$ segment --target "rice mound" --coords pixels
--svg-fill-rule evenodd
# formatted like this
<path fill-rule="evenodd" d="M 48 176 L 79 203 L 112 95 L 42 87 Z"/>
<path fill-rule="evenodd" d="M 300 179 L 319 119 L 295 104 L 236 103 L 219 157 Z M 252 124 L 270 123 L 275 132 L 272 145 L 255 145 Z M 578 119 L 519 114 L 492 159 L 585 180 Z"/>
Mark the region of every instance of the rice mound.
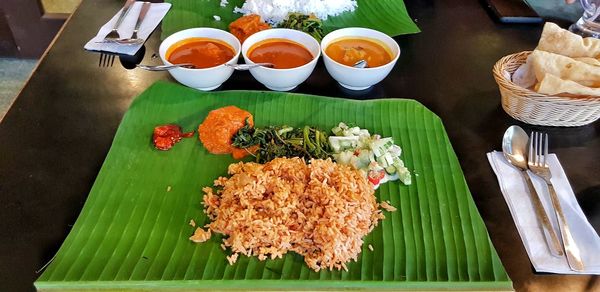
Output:
<path fill-rule="evenodd" d="M 246 15 L 251 14 L 257 14 L 261 16 L 263 20 L 271 24 L 277 25 L 285 19 L 289 13 L 299 13 L 308 15 L 313 14 L 319 18 L 325 20 L 329 16 L 335 16 L 348 11 L 354 11 L 357 6 L 356 0 L 336 0 L 332 1 L 328 0 L 246 0 L 242 7 L 235 7 L 234 12 Z"/>
<path fill-rule="evenodd" d="M 322 269 L 347 269 L 346 263 L 352 260 L 356 261 L 361 249 L 364 237 L 384 218 L 374 195 L 374 189 L 360 172 L 346 165 L 337 164 L 330 159 L 324 160 L 313 159 L 309 165 L 299 158 L 278 158 L 264 164 L 238 162 L 229 166 L 228 171 L 230 178 L 221 177 L 214 181 L 216 192 L 210 187 L 205 187 L 203 200 L 205 210 L 212 222 L 207 226 L 214 232 L 226 235 L 223 240 L 224 246 L 232 249 L 232 255 L 227 258 L 230 264 L 234 264 L 240 254 L 248 256 L 257 256 L 259 260 L 280 258 L 289 251 L 293 251 L 303 256 L 307 265 L 316 272 Z"/>

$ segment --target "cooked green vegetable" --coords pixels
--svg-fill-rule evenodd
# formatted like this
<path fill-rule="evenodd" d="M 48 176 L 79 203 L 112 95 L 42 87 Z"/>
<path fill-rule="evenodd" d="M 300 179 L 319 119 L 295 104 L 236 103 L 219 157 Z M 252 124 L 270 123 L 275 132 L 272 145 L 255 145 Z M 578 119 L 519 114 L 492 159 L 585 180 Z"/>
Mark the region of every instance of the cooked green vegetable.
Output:
<path fill-rule="evenodd" d="M 270 161 L 278 157 L 301 157 L 307 159 L 315 158 L 322 159 L 330 157 L 331 150 L 328 141 L 328 135 L 324 132 L 312 127 L 306 126 L 302 128 L 294 128 L 286 126 L 275 127 L 271 126 L 264 128 L 252 128 L 246 120 L 246 125 L 239 130 L 232 138 L 232 146 L 240 148 L 248 148 L 255 145 L 259 145 L 259 149 L 255 155 L 257 163 L 264 163 Z"/>
<path fill-rule="evenodd" d="M 278 27 L 283 28 L 288 28 L 302 31 L 307 33 L 315 38 L 316 40 L 321 41 L 324 35 L 321 20 L 317 18 L 313 15 L 307 15 L 296 13 L 290 13 L 287 19 L 280 23 Z"/>

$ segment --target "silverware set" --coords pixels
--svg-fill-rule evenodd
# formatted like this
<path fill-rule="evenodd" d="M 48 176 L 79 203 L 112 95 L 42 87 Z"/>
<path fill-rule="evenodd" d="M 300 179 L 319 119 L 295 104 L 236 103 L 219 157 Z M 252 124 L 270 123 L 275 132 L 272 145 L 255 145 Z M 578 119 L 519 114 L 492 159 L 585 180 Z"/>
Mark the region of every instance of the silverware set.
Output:
<path fill-rule="evenodd" d="M 581 258 L 580 252 L 574 240 L 572 235 L 561 205 L 553 185 L 551 181 L 552 175 L 548 162 L 548 146 L 549 142 L 548 135 L 533 131 L 530 136 L 521 128 L 517 126 L 512 126 L 507 129 L 503 138 L 502 145 L 504 155 L 510 163 L 519 169 L 528 187 L 537 217 L 540 223 L 546 241 L 551 253 L 555 256 L 565 256 L 570 269 L 574 271 L 584 271 L 584 264 Z M 552 226 L 544 208 L 541 199 L 540 194 L 536 192 L 527 173 L 527 169 L 534 175 L 544 180 L 548 189 L 553 210 L 558 220 L 560 240 Z"/>
<path fill-rule="evenodd" d="M 143 43 L 143 39 L 138 38 L 139 29 L 150 7 L 151 3 L 149 2 L 144 2 L 139 14 L 132 34 L 130 38 L 123 38 L 118 31 L 123 21 L 130 11 L 133 5 L 137 1 L 133 0 L 127 0 L 123 7 L 119 16 L 112 29 L 101 42 L 104 43 L 114 43 L 122 45 L 133 45 Z M 116 53 L 100 52 L 99 63 L 98 62 L 99 67 L 109 67 L 113 66 Z"/>
<path fill-rule="evenodd" d="M 527 159 L 528 161 L 528 151 L 529 138 L 526 132 L 520 127 L 516 126 L 512 126 L 507 129 L 504 135 L 502 142 L 502 147 L 503 153 L 507 160 L 520 171 L 521 175 L 525 181 L 534 207 L 537 218 L 540 223 L 547 244 L 552 254 L 556 256 L 563 256 L 563 252 L 562 247 L 542 204 L 542 199 L 535 189 L 527 172 L 528 168 Z"/>

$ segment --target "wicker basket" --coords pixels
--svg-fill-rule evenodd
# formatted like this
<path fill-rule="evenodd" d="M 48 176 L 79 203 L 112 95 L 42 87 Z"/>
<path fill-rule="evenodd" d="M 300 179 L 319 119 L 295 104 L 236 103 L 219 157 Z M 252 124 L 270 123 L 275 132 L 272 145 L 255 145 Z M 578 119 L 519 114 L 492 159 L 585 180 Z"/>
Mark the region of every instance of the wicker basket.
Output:
<path fill-rule="evenodd" d="M 495 65 L 493 69 L 494 78 L 498 84 L 502 99 L 502 107 L 510 116 L 520 121 L 530 124 L 548 126 L 561 126 L 565 127 L 580 126 L 592 123 L 600 118 L 600 97 L 579 97 L 575 98 L 556 96 L 541 94 L 525 88 L 520 87 L 511 81 L 511 76 L 526 60 L 531 51 L 525 51 L 518 53 L 506 56 L 499 60 Z"/>

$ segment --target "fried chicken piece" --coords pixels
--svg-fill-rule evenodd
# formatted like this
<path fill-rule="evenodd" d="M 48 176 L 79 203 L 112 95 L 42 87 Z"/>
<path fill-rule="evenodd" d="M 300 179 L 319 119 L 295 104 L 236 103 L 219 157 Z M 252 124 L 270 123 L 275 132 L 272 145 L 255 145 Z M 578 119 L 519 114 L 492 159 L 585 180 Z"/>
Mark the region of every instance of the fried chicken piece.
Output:
<path fill-rule="evenodd" d="M 251 14 L 238 18 L 235 22 L 230 23 L 229 28 L 230 32 L 239 39 L 242 44 L 248 37 L 257 32 L 271 28 L 270 25 L 262 21 L 260 16 L 255 14 Z"/>

